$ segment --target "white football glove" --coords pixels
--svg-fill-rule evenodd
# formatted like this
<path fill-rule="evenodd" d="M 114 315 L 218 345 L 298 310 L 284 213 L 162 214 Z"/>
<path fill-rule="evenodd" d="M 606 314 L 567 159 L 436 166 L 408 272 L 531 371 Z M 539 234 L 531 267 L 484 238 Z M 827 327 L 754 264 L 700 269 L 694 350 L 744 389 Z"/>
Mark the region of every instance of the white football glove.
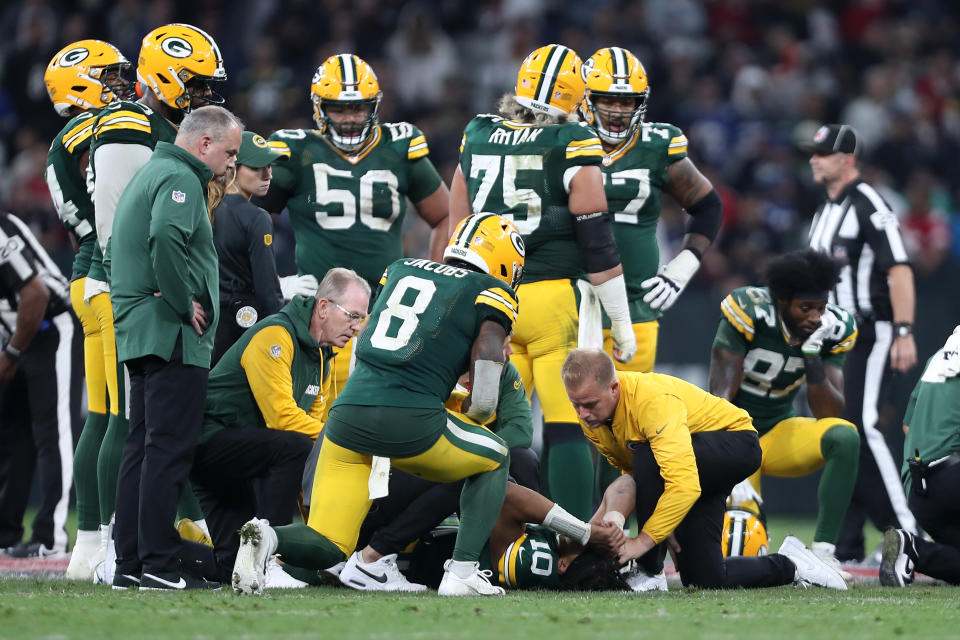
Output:
<path fill-rule="evenodd" d="M 288 302 L 298 295 L 312 297 L 316 295 L 319 284 L 315 276 L 311 274 L 299 275 L 295 275 L 283 277 L 279 279 L 283 297 L 285 302 Z"/>
<path fill-rule="evenodd" d="M 829 337 L 841 320 L 828 309 L 821 315 L 821 324 L 802 344 L 801 349 L 804 355 L 814 357 L 819 356 L 825 339 Z"/>
<path fill-rule="evenodd" d="M 657 276 L 645 280 L 641 283 L 642 287 L 649 290 L 642 299 L 649 304 L 652 309 L 664 311 L 672 306 L 700 266 L 700 261 L 692 251 L 683 250 L 669 262 L 661 267 Z"/>
<path fill-rule="evenodd" d="M 738 507 L 746 505 L 754 500 L 758 506 L 763 504 L 763 500 L 761 496 L 750 482 L 749 479 L 744 479 L 732 488 L 728 501 L 729 506 L 734 507 Z"/>
<path fill-rule="evenodd" d="M 631 361 L 636 353 L 637 349 L 636 337 L 632 325 L 629 321 L 627 322 L 613 322 L 611 326 L 611 337 L 613 341 L 615 350 L 614 357 L 622 363 L 627 363 Z"/>

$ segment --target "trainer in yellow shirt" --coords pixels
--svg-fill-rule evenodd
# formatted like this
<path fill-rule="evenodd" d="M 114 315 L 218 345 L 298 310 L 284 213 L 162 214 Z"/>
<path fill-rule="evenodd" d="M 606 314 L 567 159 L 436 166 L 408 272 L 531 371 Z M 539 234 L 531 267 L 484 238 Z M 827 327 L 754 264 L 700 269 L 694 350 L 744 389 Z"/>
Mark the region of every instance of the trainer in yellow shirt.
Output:
<path fill-rule="evenodd" d="M 757 433 L 747 412 L 678 378 L 662 374 L 616 371 L 612 359 L 600 350 L 576 349 L 567 356 L 561 372 L 566 392 L 579 417 L 584 434 L 612 464 L 633 478 L 636 485 L 636 516 L 642 524 L 640 535 L 627 541 L 619 552 L 621 563 L 636 558 L 642 571 L 652 578 L 662 573 L 666 545 L 659 544 L 667 540 L 675 553 L 682 584 L 706 588 L 743 588 L 785 585 L 798 580 L 845 590 L 846 586 L 839 574 L 817 559 L 795 538 L 789 535 L 779 553 L 761 557 L 722 558 L 721 531 L 725 502 L 730 489 L 759 468 L 762 456 Z"/>

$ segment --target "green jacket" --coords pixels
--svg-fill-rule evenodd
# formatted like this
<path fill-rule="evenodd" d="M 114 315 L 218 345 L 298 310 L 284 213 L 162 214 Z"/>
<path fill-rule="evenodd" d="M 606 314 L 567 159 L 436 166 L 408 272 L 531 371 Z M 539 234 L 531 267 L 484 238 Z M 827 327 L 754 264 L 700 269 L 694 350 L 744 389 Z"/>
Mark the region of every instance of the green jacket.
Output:
<path fill-rule="evenodd" d="M 301 432 L 316 438 L 322 427 L 320 416 L 329 385 L 329 364 L 333 355 L 333 348 L 320 346 L 309 332 L 310 320 L 314 305 L 313 297 L 297 296 L 276 314 L 268 316 L 246 331 L 236 343 L 230 347 L 211 372 L 200 442 L 204 442 L 214 433 L 225 427 L 256 428 L 269 428 Z"/>
<path fill-rule="evenodd" d="M 213 172 L 192 154 L 172 144 L 159 142 L 150 160 L 133 177 L 118 202 L 111 239 L 107 249 L 112 266 L 110 285 L 119 362 L 154 354 L 167 361 L 171 358 L 177 339 L 182 338 L 184 364 L 209 368 L 219 312 L 218 262 L 206 206 L 206 186 Z M 198 336 L 191 324 L 194 299 L 202 305 L 208 322 L 203 334 Z"/>

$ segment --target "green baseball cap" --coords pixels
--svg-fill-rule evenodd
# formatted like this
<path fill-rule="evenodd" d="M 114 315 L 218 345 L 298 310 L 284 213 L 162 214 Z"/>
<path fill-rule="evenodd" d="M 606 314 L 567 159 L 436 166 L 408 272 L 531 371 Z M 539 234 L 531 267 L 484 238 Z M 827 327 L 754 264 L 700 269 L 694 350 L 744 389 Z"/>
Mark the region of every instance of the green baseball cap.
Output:
<path fill-rule="evenodd" d="M 285 160 L 290 157 L 291 152 L 286 144 L 280 141 L 268 141 L 261 136 L 251 131 L 244 131 L 242 135 L 242 143 L 239 149 L 236 162 L 252 168 L 261 168 L 280 160 Z"/>

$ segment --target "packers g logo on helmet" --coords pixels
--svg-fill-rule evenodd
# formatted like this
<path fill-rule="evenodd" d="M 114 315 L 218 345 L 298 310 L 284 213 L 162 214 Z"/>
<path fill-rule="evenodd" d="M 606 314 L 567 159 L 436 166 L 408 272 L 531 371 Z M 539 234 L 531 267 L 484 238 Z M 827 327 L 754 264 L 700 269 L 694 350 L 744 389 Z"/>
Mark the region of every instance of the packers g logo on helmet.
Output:
<path fill-rule="evenodd" d="M 335 146 L 346 151 L 352 151 L 361 145 L 369 136 L 378 122 L 379 107 L 382 95 L 376 75 L 370 65 L 354 54 L 337 54 L 329 58 L 320 65 L 314 74 L 311 85 L 311 100 L 313 105 L 314 119 L 321 132 L 328 136 Z M 367 110 L 365 119 L 361 121 L 342 120 L 336 123 L 330 116 L 333 111 L 349 110 Z"/>
<path fill-rule="evenodd" d="M 644 67 L 637 57 L 628 50 L 618 47 L 610 47 L 599 50 L 583 64 L 583 78 L 586 84 L 585 94 L 580 110 L 584 120 L 595 128 L 601 139 L 610 144 L 617 144 L 628 138 L 643 121 L 649 96 L 649 87 L 648 80 Z M 608 128 L 614 118 L 621 121 L 626 119 L 622 112 L 598 107 L 593 100 L 598 97 L 634 99 L 634 107 L 630 113 L 628 123 L 615 131 Z"/>
<path fill-rule="evenodd" d="M 740 509 L 727 509 L 725 513 L 721 540 L 723 557 L 744 556 L 759 556 L 768 555 L 769 541 L 765 525 L 761 518 L 752 512 Z"/>
<path fill-rule="evenodd" d="M 491 213 L 478 213 L 466 217 L 458 224 L 443 255 L 444 260 L 453 259 L 463 261 L 504 282 L 515 289 L 522 277 L 525 254 L 524 241 L 514 224 L 505 218 Z"/>
<path fill-rule="evenodd" d="M 551 44 L 537 49 L 529 54 L 521 65 L 515 89 L 515 100 L 523 106 L 538 112 L 554 116 L 563 116 L 572 113 L 583 98 L 585 87 L 581 72 L 581 60 L 573 50 L 558 44 Z"/>
<path fill-rule="evenodd" d="M 48 94 L 58 115 L 67 116 L 72 106 L 86 110 L 99 109 L 116 100 L 131 97 L 132 84 L 123 77 L 123 72 L 130 68 L 130 63 L 117 48 L 107 42 L 91 39 L 72 43 L 53 56 L 44 74 L 44 79 Z"/>
<path fill-rule="evenodd" d="M 195 106 L 194 101 L 210 104 L 222 104 L 225 100 L 211 88 L 210 83 L 214 81 L 225 81 L 227 77 L 220 52 L 214 40 L 205 32 L 190 25 L 174 23 L 162 26 L 148 33 L 143 40 L 137 67 L 137 77 L 143 90 L 151 90 L 161 102 L 173 108 L 187 112 Z"/>

